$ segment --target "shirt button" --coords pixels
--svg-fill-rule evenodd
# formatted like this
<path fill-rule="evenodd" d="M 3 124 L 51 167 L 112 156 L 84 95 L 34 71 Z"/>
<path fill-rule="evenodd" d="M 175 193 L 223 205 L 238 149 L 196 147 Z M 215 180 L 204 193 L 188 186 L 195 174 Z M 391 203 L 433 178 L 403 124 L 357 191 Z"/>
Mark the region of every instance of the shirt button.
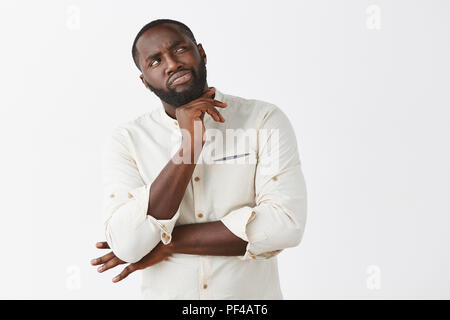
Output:
<path fill-rule="evenodd" d="M 253 211 L 251 212 L 251 216 L 253 216 L 257 213 L 254 211 Z"/>
<path fill-rule="evenodd" d="M 198 218 L 203 218 L 203 214 L 201 213 L 199 213 L 197 214 Z"/>
<path fill-rule="evenodd" d="M 178 126 L 178 122 L 176 121 L 174 121 L 174 123 L 177 127 Z"/>
<path fill-rule="evenodd" d="M 277 181 L 277 177 L 275 175 L 272 179 L 273 181 Z"/>
<path fill-rule="evenodd" d="M 128 193 L 128 198 L 132 199 L 133 198 L 134 198 L 132 194 L 130 193 Z"/>
<path fill-rule="evenodd" d="M 166 238 L 167 236 L 166 232 L 165 234 L 164 232 L 162 235 L 163 238 Z"/>
<path fill-rule="evenodd" d="M 203 287 L 203 289 L 207 289 L 207 284 L 204 284 Z"/>
<path fill-rule="evenodd" d="M 198 176 L 194 178 L 194 179 L 197 183 L 200 179 Z"/>
<path fill-rule="evenodd" d="M 113 198 L 115 197 L 115 194 L 109 194 L 111 195 L 108 197 Z"/>

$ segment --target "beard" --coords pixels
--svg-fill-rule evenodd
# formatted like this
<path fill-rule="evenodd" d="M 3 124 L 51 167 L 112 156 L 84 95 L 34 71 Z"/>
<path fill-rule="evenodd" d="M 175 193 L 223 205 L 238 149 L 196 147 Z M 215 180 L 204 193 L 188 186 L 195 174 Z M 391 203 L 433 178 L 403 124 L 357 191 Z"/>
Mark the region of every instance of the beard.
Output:
<path fill-rule="evenodd" d="M 192 69 L 186 69 L 191 72 L 192 76 L 192 82 L 190 86 L 186 89 L 181 92 L 178 92 L 166 85 L 167 90 L 157 89 L 153 87 L 145 80 L 151 91 L 163 101 L 167 103 L 172 106 L 177 107 L 184 105 L 200 97 L 203 93 L 205 87 L 207 74 L 206 67 L 203 57 L 202 58 L 198 70 L 199 70 L 198 74 Z"/>

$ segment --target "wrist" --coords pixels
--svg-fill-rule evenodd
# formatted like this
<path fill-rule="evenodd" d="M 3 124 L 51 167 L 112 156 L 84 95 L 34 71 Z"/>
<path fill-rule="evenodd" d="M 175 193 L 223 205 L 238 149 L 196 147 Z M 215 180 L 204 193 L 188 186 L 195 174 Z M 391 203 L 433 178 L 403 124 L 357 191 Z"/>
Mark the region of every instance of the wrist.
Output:
<path fill-rule="evenodd" d="M 192 164 L 197 162 L 198 159 L 200 155 L 204 145 L 204 142 L 196 141 L 192 140 L 192 141 L 185 140 L 183 137 L 179 151 L 180 156 L 183 158 L 184 163 Z"/>
<path fill-rule="evenodd" d="M 165 245 L 165 249 L 169 256 L 170 255 L 174 253 L 176 253 L 175 246 L 175 241 L 173 237 L 173 233 L 172 235 L 172 239 L 169 243 Z"/>

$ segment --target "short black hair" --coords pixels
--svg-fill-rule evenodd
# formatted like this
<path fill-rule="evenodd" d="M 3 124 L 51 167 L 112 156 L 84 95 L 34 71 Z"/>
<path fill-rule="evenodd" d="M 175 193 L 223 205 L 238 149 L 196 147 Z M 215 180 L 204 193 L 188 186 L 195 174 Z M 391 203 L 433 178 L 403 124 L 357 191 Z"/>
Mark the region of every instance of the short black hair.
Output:
<path fill-rule="evenodd" d="M 183 23 L 175 20 L 167 19 L 159 19 L 152 21 L 144 26 L 142 28 L 138 33 L 136 36 L 132 46 L 132 56 L 135 64 L 140 71 L 140 69 L 138 61 L 138 51 L 136 47 L 136 44 L 138 40 L 142 35 L 144 33 L 151 28 L 161 24 L 171 24 L 179 26 L 182 32 L 186 35 L 193 41 L 196 46 L 197 44 L 196 40 L 190 28 Z"/>

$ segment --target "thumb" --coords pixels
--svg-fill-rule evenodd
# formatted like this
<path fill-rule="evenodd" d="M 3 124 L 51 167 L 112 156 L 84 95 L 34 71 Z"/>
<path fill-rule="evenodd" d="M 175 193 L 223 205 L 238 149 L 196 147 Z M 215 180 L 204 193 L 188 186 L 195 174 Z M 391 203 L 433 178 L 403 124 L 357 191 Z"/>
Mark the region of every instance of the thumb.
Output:
<path fill-rule="evenodd" d="M 215 87 L 212 87 L 208 89 L 209 90 L 205 92 L 202 96 L 202 97 L 207 98 L 209 98 L 215 93 L 216 89 Z"/>

